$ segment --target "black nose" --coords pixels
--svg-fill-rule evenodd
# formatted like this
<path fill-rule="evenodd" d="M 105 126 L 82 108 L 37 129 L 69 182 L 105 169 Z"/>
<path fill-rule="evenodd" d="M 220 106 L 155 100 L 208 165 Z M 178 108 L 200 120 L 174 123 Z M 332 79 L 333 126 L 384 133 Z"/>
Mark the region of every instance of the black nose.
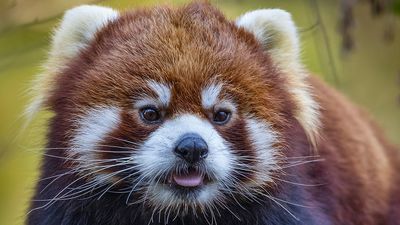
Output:
<path fill-rule="evenodd" d="M 177 146 L 176 146 L 174 151 L 177 156 L 184 159 L 185 160 L 189 163 L 193 164 L 198 162 L 207 157 L 208 151 L 208 147 L 206 143 L 199 135 L 195 134 L 186 134 L 179 140 Z"/>

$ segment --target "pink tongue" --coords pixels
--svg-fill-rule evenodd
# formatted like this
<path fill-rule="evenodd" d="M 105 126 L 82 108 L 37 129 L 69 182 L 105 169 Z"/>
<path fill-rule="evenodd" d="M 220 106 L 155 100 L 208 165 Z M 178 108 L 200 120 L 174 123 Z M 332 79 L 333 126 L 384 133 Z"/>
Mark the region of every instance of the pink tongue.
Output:
<path fill-rule="evenodd" d="M 198 173 L 191 173 L 184 175 L 179 175 L 175 174 L 174 173 L 173 178 L 176 183 L 177 184 L 184 187 L 195 187 L 201 185 L 203 181 L 203 177 Z"/>

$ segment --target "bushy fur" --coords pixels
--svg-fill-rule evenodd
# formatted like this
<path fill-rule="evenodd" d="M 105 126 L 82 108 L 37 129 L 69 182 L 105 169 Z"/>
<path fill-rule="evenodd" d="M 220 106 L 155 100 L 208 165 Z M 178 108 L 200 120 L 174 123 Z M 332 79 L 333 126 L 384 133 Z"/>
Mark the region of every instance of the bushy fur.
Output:
<path fill-rule="evenodd" d="M 229 21 L 215 8 L 206 3 L 193 3 L 180 8 L 160 7 L 130 11 L 120 14 L 108 9 L 87 6 L 70 11 L 60 28 L 49 60 L 50 74 L 45 80 L 49 84 L 31 109 L 46 106 L 56 114 L 50 122 L 46 152 L 43 161 L 41 176 L 27 221 L 29 225 L 59 224 L 66 225 L 96 224 L 100 225 L 185 224 L 201 225 L 206 224 L 230 225 L 241 224 L 288 225 L 292 224 L 323 225 L 343 224 L 354 225 L 399 224 L 400 218 L 400 159 L 398 151 L 384 139 L 380 131 L 367 115 L 317 78 L 307 75 L 299 60 L 296 30 L 289 14 L 280 10 L 261 10 L 244 15 L 235 22 Z M 135 184 L 117 182 L 123 176 L 144 172 L 137 168 L 130 170 L 121 164 L 98 172 L 90 163 L 109 159 L 116 160 L 131 156 L 138 166 L 146 160 L 134 160 L 152 149 L 144 145 L 161 129 L 166 129 L 167 124 L 179 123 L 182 129 L 197 129 L 189 124 L 182 124 L 185 120 L 195 122 L 204 132 L 212 130 L 209 140 L 221 140 L 221 154 L 210 152 L 219 159 L 228 159 L 224 168 L 221 162 L 214 162 L 215 168 L 226 169 L 234 181 L 225 188 L 211 193 L 217 196 L 206 196 L 204 202 L 187 200 L 183 197 L 161 201 L 154 190 L 142 185 L 127 192 L 120 191 L 131 187 Z M 142 122 L 134 105 L 161 98 L 160 107 L 164 107 L 165 124 L 149 125 Z M 221 99 L 220 104 L 234 112 L 231 121 L 223 126 L 208 123 L 213 108 L 205 106 Z M 67 22 L 75 12 L 91 13 L 83 27 L 77 22 Z M 62 46 L 63 37 L 70 35 L 67 28 L 74 32 L 74 43 Z M 67 195 L 93 182 L 80 195 Z M 63 48 L 72 46 L 74 53 L 65 58 Z M 127 172 L 114 176 L 106 176 L 122 170 Z M 130 203 L 129 198 L 144 200 Z M 104 179 L 116 185 L 103 184 Z M 121 161 L 107 161 L 107 165 Z M 204 94 L 211 84 L 213 89 Z M 211 97 L 206 102 L 204 95 Z M 223 177 L 214 171 L 217 178 Z"/>

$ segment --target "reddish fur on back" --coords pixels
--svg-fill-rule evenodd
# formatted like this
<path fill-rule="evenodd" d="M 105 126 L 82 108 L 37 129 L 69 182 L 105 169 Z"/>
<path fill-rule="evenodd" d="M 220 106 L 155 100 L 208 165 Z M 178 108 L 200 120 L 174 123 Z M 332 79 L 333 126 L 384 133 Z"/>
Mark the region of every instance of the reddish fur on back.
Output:
<path fill-rule="evenodd" d="M 328 178 L 322 178 L 330 181 L 329 193 L 323 193 L 328 198 L 335 199 L 336 204 L 331 205 L 332 215 L 344 223 L 349 220 L 354 220 L 353 224 L 396 224 L 394 217 L 392 210 L 399 211 L 398 203 L 393 205 L 392 200 L 400 198 L 400 192 L 398 192 L 399 180 L 397 173 L 399 166 L 399 152 L 382 137 L 382 131 L 371 121 L 369 116 L 360 109 L 352 104 L 336 91 L 324 84 L 317 78 L 311 76 L 310 81 L 315 90 L 315 95 L 321 107 L 322 123 L 321 137 L 318 144 L 319 154 L 325 158 L 326 170 Z"/>

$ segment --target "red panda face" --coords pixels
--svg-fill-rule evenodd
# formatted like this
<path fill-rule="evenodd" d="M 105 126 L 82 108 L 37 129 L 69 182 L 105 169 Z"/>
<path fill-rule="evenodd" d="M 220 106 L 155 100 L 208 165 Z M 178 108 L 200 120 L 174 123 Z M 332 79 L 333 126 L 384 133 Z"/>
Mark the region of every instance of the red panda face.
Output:
<path fill-rule="evenodd" d="M 193 4 L 179 9 L 160 8 L 135 11 L 119 15 L 109 12 L 108 23 L 96 32 L 93 38 L 58 70 L 48 102 L 55 113 L 50 133 L 50 142 L 67 149 L 64 154 L 74 162 L 67 165 L 87 182 L 81 189 L 81 193 L 94 188 L 100 194 L 110 191 L 126 194 L 126 203 L 136 204 L 144 202 L 158 208 L 171 207 L 183 212 L 189 208 L 221 206 L 238 193 L 250 198 L 258 192 L 272 187 L 274 174 L 279 172 L 279 164 L 282 153 L 280 149 L 284 144 L 281 134 L 285 122 L 296 117 L 295 113 L 300 107 L 293 106 L 295 101 L 285 86 L 288 79 L 253 34 L 226 19 L 216 10 L 209 5 Z"/>

